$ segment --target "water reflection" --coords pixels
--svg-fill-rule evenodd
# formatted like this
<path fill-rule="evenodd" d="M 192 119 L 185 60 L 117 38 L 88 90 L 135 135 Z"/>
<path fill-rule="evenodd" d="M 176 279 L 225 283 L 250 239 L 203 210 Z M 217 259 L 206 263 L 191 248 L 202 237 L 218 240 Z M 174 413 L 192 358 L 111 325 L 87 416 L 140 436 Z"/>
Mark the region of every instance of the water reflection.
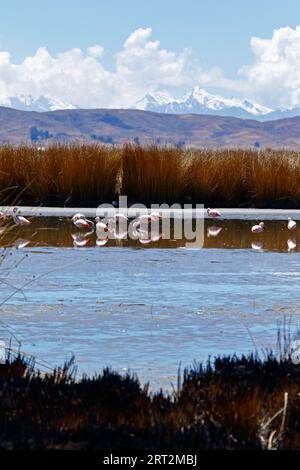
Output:
<path fill-rule="evenodd" d="M 212 226 L 213 227 L 208 227 L 207 232 L 207 236 L 210 237 L 214 237 L 218 236 L 223 229 L 222 227 Z"/>
<path fill-rule="evenodd" d="M 287 243 L 288 249 L 288 251 L 292 251 L 295 250 L 295 249 L 297 245 L 296 240 L 294 239 L 288 239 Z"/>
<path fill-rule="evenodd" d="M 75 247 L 79 248 L 90 247 L 108 247 L 159 248 L 176 248 L 185 247 L 186 239 L 179 239 L 175 238 L 173 222 L 171 222 L 171 235 L 167 240 L 161 230 L 153 231 L 150 237 L 148 232 L 136 231 L 135 239 L 130 238 L 125 230 L 116 226 L 113 231 L 114 240 L 106 234 L 98 235 L 94 229 L 88 229 L 74 230 L 74 226 L 67 218 L 34 218 L 30 226 L 13 227 L 13 229 L 0 231 L 0 246 L 16 246 L 21 249 L 27 246 L 36 247 Z M 204 227 L 204 248 L 223 249 L 245 249 L 261 251 L 261 250 L 279 252 L 296 252 L 300 251 L 297 241 L 298 228 L 293 231 L 293 237 L 287 227 L 286 221 L 270 220 L 265 222 L 265 229 L 263 233 L 250 233 L 254 222 L 250 220 L 231 220 L 215 221 L 205 220 Z M 195 223 L 192 228 L 195 229 Z"/>

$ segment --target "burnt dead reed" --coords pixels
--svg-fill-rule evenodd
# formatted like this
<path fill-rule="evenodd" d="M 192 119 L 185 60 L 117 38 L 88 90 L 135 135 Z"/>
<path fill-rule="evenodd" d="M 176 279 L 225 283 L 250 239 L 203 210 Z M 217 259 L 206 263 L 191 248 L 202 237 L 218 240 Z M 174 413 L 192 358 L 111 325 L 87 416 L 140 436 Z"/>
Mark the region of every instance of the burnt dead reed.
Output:
<path fill-rule="evenodd" d="M 178 377 L 177 389 L 173 393 L 159 392 L 150 394 L 148 385 L 142 386 L 136 376 L 131 374 L 121 375 L 109 369 L 105 369 L 97 376 L 76 380 L 72 363 L 43 376 L 21 356 L 8 358 L 6 364 L 0 365 L 0 449 L 87 449 L 128 451 L 133 450 L 173 450 L 179 451 L 207 449 L 300 449 L 300 367 L 287 358 L 279 360 L 270 353 L 264 360 L 255 355 L 219 357 L 204 364 L 196 364 Z"/>
<path fill-rule="evenodd" d="M 199 150 L 152 146 L 126 145 L 119 147 L 104 145 L 54 145 L 44 149 L 35 147 L 22 146 L 18 147 L 6 146 L 0 147 L 0 192 L 7 195 L 8 203 L 13 203 L 17 197 L 19 203 L 25 205 L 92 206 L 113 201 L 120 195 L 127 195 L 130 203 L 202 203 L 212 206 L 217 205 L 225 207 L 259 207 L 288 208 L 298 207 L 300 200 L 300 153 L 286 150 L 244 150 L 240 149 L 216 150 Z"/>

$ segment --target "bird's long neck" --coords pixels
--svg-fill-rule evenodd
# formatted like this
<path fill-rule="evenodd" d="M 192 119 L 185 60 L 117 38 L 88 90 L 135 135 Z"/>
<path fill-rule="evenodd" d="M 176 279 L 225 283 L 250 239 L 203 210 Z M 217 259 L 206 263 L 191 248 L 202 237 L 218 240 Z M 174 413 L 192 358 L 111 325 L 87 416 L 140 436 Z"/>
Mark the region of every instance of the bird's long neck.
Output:
<path fill-rule="evenodd" d="M 86 218 L 85 219 L 86 221 L 93 226 L 95 225 L 94 222 Z"/>

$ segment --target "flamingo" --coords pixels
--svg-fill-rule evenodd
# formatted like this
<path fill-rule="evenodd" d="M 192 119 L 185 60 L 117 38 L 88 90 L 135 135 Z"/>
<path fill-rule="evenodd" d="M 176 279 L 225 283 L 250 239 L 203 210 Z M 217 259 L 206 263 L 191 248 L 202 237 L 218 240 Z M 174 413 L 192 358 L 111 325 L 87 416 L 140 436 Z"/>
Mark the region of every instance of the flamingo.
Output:
<path fill-rule="evenodd" d="M 295 230 L 297 225 L 295 221 L 291 219 L 293 218 L 289 217 L 288 220 L 288 224 L 287 226 L 289 230 Z"/>
<path fill-rule="evenodd" d="M 264 222 L 261 222 L 257 225 L 253 225 L 251 229 L 252 233 L 260 233 L 264 231 Z"/>
<path fill-rule="evenodd" d="M 222 213 L 219 211 L 215 209 L 212 209 L 208 208 L 207 211 L 208 216 L 214 218 L 222 217 Z"/>
<path fill-rule="evenodd" d="M 72 221 L 76 220 L 77 219 L 82 219 L 80 218 L 84 219 L 85 217 L 85 215 L 81 213 L 77 213 L 73 216 L 72 217 Z"/>
<path fill-rule="evenodd" d="M 101 221 L 99 217 L 96 217 L 95 220 L 96 224 L 96 228 L 97 234 L 98 236 L 98 233 L 108 232 L 108 228 L 106 224 L 105 223 Z M 102 237 L 97 236 L 100 238 Z"/>
<path fill-rule="evenodd" d="M 94 226 L 94 222 L 86 218 L 84 214 L 80 213 L 76 213 L 72 218 L 72 221 L 74 225 L 78 228 Z"/>
<path fill-rule="evenodd" d="M 27 225 L 31 223 L 31 221 L 20 215 L 18 215 L 18 209 L 16 207 L 13 209 L 13 213 L 12 215 L 14 223 L 18 225 Z"/>
<path fill-rule="evenodd" d="M 133 229 L 139 231 L 143 228 L 144 229 L 153 223 L 160 222 L 158 221 L 162 219 L 161 215 L 157 212 L 152 212 L 152 213 L 139 216 L 136 221 L 132 224 Z"/>
<path fill-rule="evenodd" d="M 90 225 L 88 221 L 83 218 L 78 218 L 74 220 L 73 219 L 73 224 L 78 228 L 85 228 L 90 227 Z"/>
<path fill-rule="evenodd" d="M 158 212 L 152 212 L 149 214 L 145 214 L 138 217 L 138 221 L 140 221 L 140 223 L 147 223 L 155 222 L 159 221 L 162 217 L 161 216 Z"/>
<path fill-rule="evenodd" d="M 150 214 L 151 220 L 152 221 L 156 222 L 157 221 L 161 220 L 162 217 L 159 212 L 155 212 L 155 211 Z"/>
<path fill-rule="evenodd" d="M 121 213 L 118 213 L 113 216 L 112 216 L 110 220 L 116 223 L 126 222 L 128 221 L 128 217 Z"/>

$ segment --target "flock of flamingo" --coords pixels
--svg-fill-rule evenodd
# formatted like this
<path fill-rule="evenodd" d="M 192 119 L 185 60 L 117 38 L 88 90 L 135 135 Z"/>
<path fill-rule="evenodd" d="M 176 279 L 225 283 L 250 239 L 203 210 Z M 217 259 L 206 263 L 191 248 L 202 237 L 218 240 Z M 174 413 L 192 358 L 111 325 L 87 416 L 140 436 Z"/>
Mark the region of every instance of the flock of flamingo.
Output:
<path fill-rule="evenodd" d="M 98 217 L 93 221 L 85 217 L 84 213 L 76 213 L 71 219 L 74 226 L 79 229 L 91 229 L 91 231 L 84 233 L 80 231 L 72 236 L 75 246 L 84 246 L 88 240 L 88 236 L 96 230 L 97 237 L 96 244 L 101 247 L 106 244 L 109 238 L 109 232 L 113 234 L 113 238 L 120 239 L 126 238 L 128 233 L 127 229 L 128 217 L 121 213 L 117 213 L 108 219 L 101 219 Z M 131 228 L 133 237 L 138 240 L 143 244 L 158 241 L 161 237 L 158 226 L 152 225 L 158 222 L 162 217 L 159 212 L 152 212 L 149 214 L 145 214 L 138 217 L 132 223 Z M 18 209 L 16 206 L 12 212 L 12 218 L 15 225 L 29 225 L 31 221 L 18 213 Z M 214 226 L 208 228 L 207 233 L 208 237 L 216 237 L 222 231 L 222 227 Z M 207 213 L 208 217 L 214 219 L 222 218 L 222 214 L 219 210 L 208 208 Z M 251 232 L 255 234 L 263 232 L 265 228 L 264 222 L 251 226 Z M 287 221 L 287 230 L 294 231 L 298 225 L 290 216 Z M 288 246 L 289 250 L 294 249 L 297 244 L 292 240 L 288 240 Z M 7 217 L 4 213 L 0 211 L 0 218 Z M 256 249 L 256 243 L 254 242 L 252 247 Z M 260 243 L 258 247 L 261 247 Z"/>
<path fill-rule="evenodd" d="M 121 213 L 118 213 L 113 216 L 106 222 L 98 217 L 95 218 L 95 222 L 86 218 L 84 214 L 80 213 L 76 213 L 71 219 L 76 228 L 91 228 L 92 232 L 88 232 L 83 238 L 80 234 L 73 234 L 72 237 L 76 246 L 83 246 L 87 240 L 87 236 L 94 231 L 94 226 L 96 229 L 97 238 L 96 242 L 97 246 L 102 246 L 108 242 L 108 232 L 112 233 L 114 238 L 118 239 L 122 239 L 126 238 L 128 233 L 127 229 L 128 217 Z M 133 237 L 139 240 L 143 244 L 157 241 L 160 239 L 161 235 L 159 231 L 159 227 L 157 227 L 153 230 L 152 224 L 159 222 L 161 215 L 157 212 L 152 212 L 151 214 L 141 215 L 132 223 L 132 233 Z M 151 231 L 149 234 L 149 229 L 151 226 Z"/>
<path fill-rule="evenodd" d="M 258 224 L 256 224 L 251 227 L 251 232 L 255 234 L 262 233 L 266 227 L 263 221 Z M 209 237 L 211 236 L 215 237 L 222 231 L 222 227 L 209 227 L 207 233 Z M 207 213 L 210 218 L 218 218 L 222 217 L 222 213 L 216 209 L 212 209 L 208 208 Z M 287 229 L 290 231 L 295 231 L 297 227 L 297 223 L 290 217 L 288 217 L 287 224 Z M 287 242 L 288 247 L 288 251 L 291 251 L 295 249 L 297 245 L 295 239 L 288 239 Z M 262 242 L 252 242 L 251 247 L 256 250 L 262 250 L 263 246 Z"/>
<path fill-rule="evenodd" d="M 207 211 L 208 216 L 212 218 L 217 218 L 222 217 L 222 213 L 216 209 L 212 209 L 208 208 Z M 261 223 L 252 226 L 251 228 L 251 232 L 254 233 L 260 233 L 264 231 L 264 222 L 259 222 Z M 290 216 L 288 219 L 287 228 L 292 231 L 296 229 L 297 225 L 297 224 Z"/>

